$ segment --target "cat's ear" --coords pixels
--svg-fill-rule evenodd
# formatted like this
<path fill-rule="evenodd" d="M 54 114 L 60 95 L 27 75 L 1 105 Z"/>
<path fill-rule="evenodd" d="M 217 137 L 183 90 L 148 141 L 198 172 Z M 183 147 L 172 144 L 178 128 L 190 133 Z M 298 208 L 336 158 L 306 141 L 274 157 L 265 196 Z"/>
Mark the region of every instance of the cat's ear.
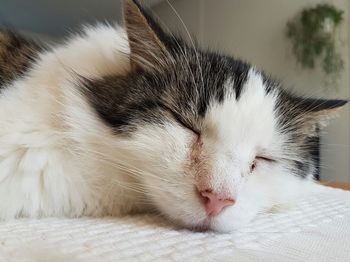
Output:
<path fill-rule="evenodd" d="M 161 39 L 165 36 L 165 34 L 155 21 L 140 4 L 137 0 L 124 0 L 124 21 L 130 48 L 130 57 L 132 69 L 150 71 L 166 66 L 168 53 L 166 47 Z"/>
<path fill-rule="evenodd" d="M 346 105 L 348 101 L 344 100 L 336 100 L 318 99 L 305 98 L 301 99 L 298 99 L 297 106 L 299 110 L 299 116 L 297 116 L 303 123 L 303 128 L 306 135 L 311 136 L 317 135 L 315 130 L 321 129 L 327 126 L 330 120 L 338 116 L 340 109 Z"/>

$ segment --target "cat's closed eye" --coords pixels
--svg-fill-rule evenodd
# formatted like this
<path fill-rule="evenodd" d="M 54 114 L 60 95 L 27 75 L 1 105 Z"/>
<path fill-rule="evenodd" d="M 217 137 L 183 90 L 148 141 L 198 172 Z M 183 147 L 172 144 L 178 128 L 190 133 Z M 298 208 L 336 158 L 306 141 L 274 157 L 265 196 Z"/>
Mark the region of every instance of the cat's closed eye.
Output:
<path fill-rule="evenodd" d="M 273 159 L 265 156 L 261 156 L 259 155 L 255 157 L 255 158 L 251 164 L 250 169 L 250 173 L 251 173 L 256 169 L 259 164 L 259 162 L 263 161 L 265 162 L 272 163 L 277 161 Z"/>
<path fill-rule="evenodd" d="M 270 162 L 275 162 L 277 161 L 269 157 L 265 156 L 256 156 L 255 160 L 256 158 L 256 160 L 260 160 L 268 162 L 272 163 Z"/>
<path fill-rule="evenodd" d="M 194 127 L 185 121 L 181 116 L 181 115 L 176 112 L 175 112 L 168 107 L 164 105 L 161 106 L 171 115 L 174 120 L 184 128 L 190 131 L 197 136 L 198 140 L 199 139 L 201 135 L 199 130 L 198 130 Z"/>

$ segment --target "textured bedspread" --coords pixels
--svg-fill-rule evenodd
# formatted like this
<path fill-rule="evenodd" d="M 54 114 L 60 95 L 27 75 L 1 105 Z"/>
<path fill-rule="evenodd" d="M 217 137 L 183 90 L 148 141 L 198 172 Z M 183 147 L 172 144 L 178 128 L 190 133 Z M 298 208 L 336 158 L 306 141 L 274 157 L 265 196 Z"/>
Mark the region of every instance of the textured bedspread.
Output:
<path fill-rule="evenodd" d="M 350 261 L 350 192 L 319 186 L 312 196 L 302 201 L 297 208 L 281 213 L 262 215 L 249 225 L 236 232 L 228 234 L 219 234 L 211 232 L 194 232 L 176 228 L 166 223 L 163 218 L 148 215 L 120 218 L 93 219 L 89 218 L 74 219 L 54 218 L 35 220 L 24 219 L 0 223 L 0 261 L 103 261 L 318 261 Z"/>

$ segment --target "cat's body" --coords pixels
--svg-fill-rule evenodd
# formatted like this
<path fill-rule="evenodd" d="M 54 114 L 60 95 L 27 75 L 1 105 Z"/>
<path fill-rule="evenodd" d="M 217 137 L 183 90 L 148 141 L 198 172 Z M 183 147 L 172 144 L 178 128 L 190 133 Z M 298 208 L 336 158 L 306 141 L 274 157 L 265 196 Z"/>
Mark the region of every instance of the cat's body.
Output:
<path fill-rule="evenodd" d="M 121 28 L 113 28 L 106 25 L 87 30 L 85 36 L 78 36 L 67 42 L 64 46 L 39 54 L 35 62 L 31 64 L 26 72 L 18 72 L 19 76 L 9 83 L 2 86 L 0 101 L 1 113 L 0 148 L 1 170 L 0 196 L 2 200 L 0 206 L 0 218 L 10 218 L 21 216 L 29 216 L 33 217 L 65 215 L 69 216 L 92 215 L 116 215 L 123 209 L 132 209 L 119 186 L 113 185 L 113 179 L 124 180 L 107 161 L 110 151 L 112 132 L 98 123 L 98 119 L 88 106 L 86 101 L 77 90 L 75 74 L 90 78 L 94 78 L 109 74 L 121 74 L 130 69 L 128 58 L 123 54 L 129 51 L 124 32 Z M 95 150 L 106 156 L 95 155 Z"/>
<path fill-rule="evenodd" d="M 305 183 L 312 180 L 314 165 L 309 150 L 308 138 L 315 136 L 314 127 L 327 118 L 323 112 L 345 103 L 341 101 L 306 100 L 290 96 L 257 70 L 245 63 L 211 53 L 197 51 L 178 40 L 164 34 L 151 18 L 134 2 L 126 1 L 126 29 L 103 25 L 86 29 L 83 33 L 48 51 L 42 51 L 37 45 L 22 41 L 18 48 L 9 48 L 13 35 L 3 32 L 0 43 L 1 94 L 0 99 L 0 219 L 28 216 L 33 217 L 50 216 L 115 215 L 151 210 L 158 210 L 170 219 L 190 227 L 202 227 L 226 231 L 240 226 L 251 219 L 258 213 L 280 204 L 288 203 L 302 194 Z"/>

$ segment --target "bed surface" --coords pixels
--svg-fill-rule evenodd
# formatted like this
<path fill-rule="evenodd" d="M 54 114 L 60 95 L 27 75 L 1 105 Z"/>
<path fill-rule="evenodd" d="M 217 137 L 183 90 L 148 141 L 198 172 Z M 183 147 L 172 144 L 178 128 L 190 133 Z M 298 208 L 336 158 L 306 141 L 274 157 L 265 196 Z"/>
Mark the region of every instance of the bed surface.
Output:
<path fill-rule="evenodd" d="M 261 215 L 250 224 L 238 231 L 228 234 L 219 234 L 211 232 L 193 232 L 175 227 L 166 223 L 161 217 L 147 215 L 119 218 L 108 218 L 98 219 L 86 218 L 76 219 L 52 218 L 37 220 L 25 219 L 0 222 L 0 261 L 103 261 L 318 261 L 350 261 L 350 192 L 316 185 L 316 189 L 309 198 L 302 200 L 297 207 L 283 213 Z"/>

